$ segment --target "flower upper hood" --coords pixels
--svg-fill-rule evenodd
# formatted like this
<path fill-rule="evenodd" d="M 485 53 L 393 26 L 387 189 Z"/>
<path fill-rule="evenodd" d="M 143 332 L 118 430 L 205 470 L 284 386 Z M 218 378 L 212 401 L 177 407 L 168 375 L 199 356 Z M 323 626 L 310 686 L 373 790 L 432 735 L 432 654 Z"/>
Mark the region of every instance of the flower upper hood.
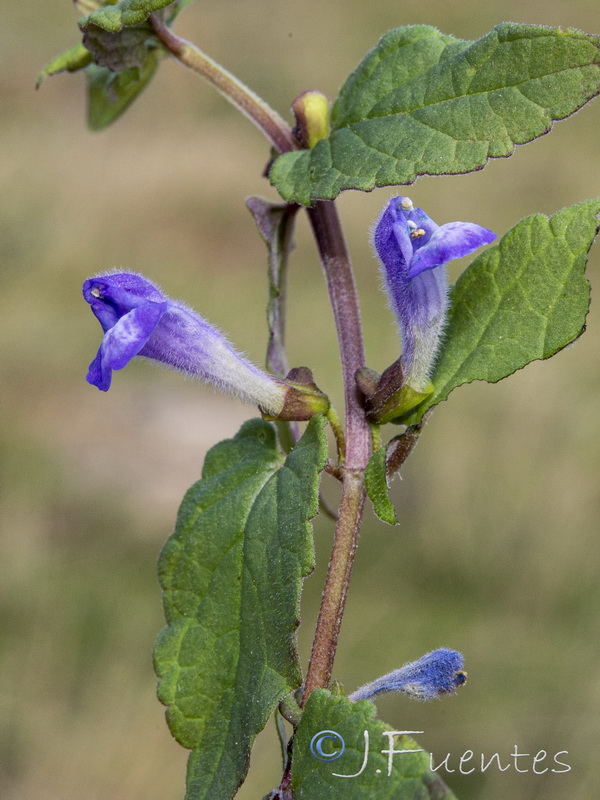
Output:
<path fill-rule="evenodd" d="M 428 391 L 429 378 L 442 336 L 448 305 L 448 283 L 444 265 L 449 261 L 467 255 L 483 245 L 492 242 L 496 237 L 492 231 L 476 224 L 465 222 L 452 222 L 439 226 L 420 208 L 415 208 L 408 197 L 398 196 L 389 201 L 374 228 L 373 245 L 381 264 L 388 296 L 399 326 L 402 340 L 402 356 L 401 361 L 406 383 L 418 392 Z"/>

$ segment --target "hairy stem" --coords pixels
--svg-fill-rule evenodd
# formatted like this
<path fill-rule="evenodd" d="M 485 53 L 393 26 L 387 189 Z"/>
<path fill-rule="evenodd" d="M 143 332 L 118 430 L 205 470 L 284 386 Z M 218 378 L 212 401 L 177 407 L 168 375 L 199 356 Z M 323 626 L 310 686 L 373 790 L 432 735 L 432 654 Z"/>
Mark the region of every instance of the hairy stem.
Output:
<path fill-rule="evenodd" d="M 315 689 L 329 687 L 347 593 L 358 539 L 365 499 L 364 472 L 344 470 L 343 490 L 333 548 L 318 618 L 304 690 L 303 704 Z"/>
<path fill-rule="evenodd" d="M 350 260 L 336 207 L 332 201 L 317 201 L 316 205 L 307 210 L 324 269 L 338 336 L 345 394 L 346 422 L 346 443 L 345 466 L 347 470 L 364 470 L 370 453 L 370 432 L 354 377 L 358 369 L 364 366 L 365 359 L 358 297 Z"/>
<path fill-rule="evenodd" d="M 309 216 L 325 273 L 338 335 L 345 393 L 346 419 L 346 446 L 345 461 L 342 473 L 343 488 L 333 548 L 321 604 L 304 691 L 303 703 L 316 688 L 325 688 L 329 685 L 358 538 L 365 500 L 364 471 L 370 455 L 370 429 L 364 415 L 354 377 L 357 370 L 364 366 L 364 351 L 359 306 L 352 269 L 336 208 L 332 201 L 323 201 L 308 210 Z"/>
<path fill-rule="evenodd" d="M 234 76 L 190 42 L 177 36 L 157 14 L 150 14 L 150 20 L 155 33 L 165 48 L 181 62 L 205 78 L 227 99 L 255 124 L 267 137 L 279 152 L 286 152 L 298 148 L 289 126 L 269 105 Z"/>

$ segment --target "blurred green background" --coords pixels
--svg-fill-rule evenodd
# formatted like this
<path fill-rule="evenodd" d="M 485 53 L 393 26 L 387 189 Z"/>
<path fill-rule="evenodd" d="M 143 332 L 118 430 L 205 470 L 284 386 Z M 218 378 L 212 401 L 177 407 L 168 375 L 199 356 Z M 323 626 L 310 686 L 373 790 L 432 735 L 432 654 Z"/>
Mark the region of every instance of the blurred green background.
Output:
<path fill-rule="evenodd" d="M 251 194 L 275 195 L 261 175 L 269 153 L 258 132 L 199 79 L 174 62 L 163 63 L 151 87 L 116 125 L 94 136 L 85 129 L 82 75 L 53 77 L 37 95 L 33 88 L 38 69 L 77 39 L 76 14 L 68 0 L 24 1 L 3 8 L 0 144 L 2 170 L 0 307 L 2 519 L 0 546 L 0 796 L 5 800 L 175 800 L 182 797 L 186 754 L 170 737 L 155 693 L 150 650 L 163 621 L 155 563 L 185 489 L 197 478 L 206 449 L 235 430 L 254 410 L 141 361 L 118 375 L 106 396 L 85 383 L 86 368 L 100 342 L 100 330 L 80 296 L 80 284 L 90 273 L 115 266 L 141 271 L 221 325 L 247 354 L 261 362 L 265 346 L 265 254 L 243 200 Z M 591 800 L 600 796 L 599 556 L 600 315 L 594 302 L 583 339 L 547 363 L 537 363 L 495 387 L 477 384 L 459 389 L 437 411 L 393 491 L 402 525 L 394 530 L 366 517 L 334 674 L 349 690 L 439 645 L 463 650 L 470 683 L 457 696 L 427 706 L 391 695 L 377 703 L 381 717 L 398 729 L 424 730 L 420 743 L 440 757 L 469 750 L 508 759 L 510 752 L 569 751 L 570 773 L 536 775 L 510 770 L 447 776 L 460 800 Z M 178 19 L 177 28 L 246 81 L 284 114 L 299 91 L 317 87 L 333 97 L 344 78 L 387 28 L 409 23 L 430 23 L 461 38 L 477 38 L 503 19 L 575 27 L 594 32 L 600 28 L 596 1 L 400 2 L 395 0 L 197 1 Z M 409 192 L 438 222 L 470 219 L 501 233 L 535 210 L 548 213 L 600 193 L 600 103 L 592 104 L 542 139 L 470 176 L 422 179 Z M 312 366 L 319 383 L 340 402 L 338 363 L 327 297 L 305 220 L 301 219 L 291 273 L 290 362 Z M 370 367 L 382 369 L 397 356 L 397 337 L 368 244 L 368 229 L 392 191 L 346 194 L 338 201 L 356 266 Z M 332 524 L 322 519 L 316 523 L 318 570 L 305 584 L 300 647 L 306 663 L 331 539 Z M 258 740 L 242 800 L 260 797 L 280 780 L 275 735 L 271 723 Z M 600 282 L 600 251 L 594 251 L 588 268 L 592 282 Z M 334 499 L 337 488 L 327 478 L 324 490 Z"/>

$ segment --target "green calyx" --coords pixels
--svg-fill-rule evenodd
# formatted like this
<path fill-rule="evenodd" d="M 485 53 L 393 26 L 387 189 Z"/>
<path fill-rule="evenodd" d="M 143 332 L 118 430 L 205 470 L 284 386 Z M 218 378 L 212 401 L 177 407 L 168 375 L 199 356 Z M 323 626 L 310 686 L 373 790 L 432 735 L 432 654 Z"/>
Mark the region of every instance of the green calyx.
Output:
<path fill-rule="evenodd" d="M 365 397 L 365 414 L 371 424 L 380 425 L 387 423 L 403 423 L 405 417 L 434 393 L 434 386 L 429 381 L 422 390 L 417 390 L 405 383 L 400 360 L 400 358 L 384 371 L 381 376 L 376 372 L 368 368 L 362 368 L 357 371 L 355 378 L 358 387 Z"/>
<path fill-rule="evenodd" d="M 414 389 L 409 385 L 405 385 L 391 396 L 374 412 L 369 415 L 369 420 L 377 424 L 394 423 L 402 423 L 404 417 L 415 409 L 429 397 L 430 397 L 434 390 L 433 384 L 429 383 L 425 391 L 421 392 Z"/>
<path fill-rule="evenodd" d="M 285 394 L 283 407 L 277 415 L 273 416 L 263 411 L 263 418 L 270 421 L 274 420 L 283 421 L 306 421 L 318 414 L 327 415 L 330 409 L 330 403 L 328 397 L 319 389 L 314 381 L 311 370 L 305 367 L 293 368 L 281 383 L 288 387 Z"/>

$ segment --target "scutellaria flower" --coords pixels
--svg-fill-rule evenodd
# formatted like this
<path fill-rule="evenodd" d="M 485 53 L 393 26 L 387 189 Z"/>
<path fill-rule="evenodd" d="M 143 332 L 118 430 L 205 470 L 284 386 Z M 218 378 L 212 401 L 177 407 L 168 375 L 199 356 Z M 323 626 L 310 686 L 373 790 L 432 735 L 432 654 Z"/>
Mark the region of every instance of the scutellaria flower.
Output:
<path fill-rule="evenodd" d="M 260 370 L 237 352 L 219 331 L 188 306 L 163 294 L 156 285 L 139 274 L 123 272 L 98 275 L 85 281 L 82 294 L 103 327 L 104 338 L 87 374 L 87 381 L 104 392 L 110 388 L 113 370 L 121 370 L 137 355 L 161 362 L 192 377 L 211 383 L 218 389 L 260 406 L 266 413 L 277 418 L 307 419 L 315 413 L 327 411 L 328 403 L 320 392 L 280 381 Z"/>
<path fill-rule="evenodd" d="M 420 208 L 414 208 L 410 198 L 399 196 L 390 200 L 375 226 L 373 236 L 373 245 L 381 263 L 388 297 L 399 326 L 402 342 L 401 363 L 404 383 L 418 393 L 428 393 L 431 389 L 429 379 L 443 333 L 448 305 L 448 284 L 445 263 L 469 254 L 481 246 L 492 242 L 496 237 L 492 231 L 473 223 L 453 222 L 439 226 Z"/>
<path fill-rule="evenodd" d="M 349 696 L 350 700 L 355 701 L 369 698 L 382 693 L 399 692 L 418 700 L 428 700 L 441 697 L 442 695 L 454 693 L 458 687 L 465 683 L 467 677 L 463 669 L 463 656 L 458 652 L 445 647 L 431 652 L 416 660 L 361 687 Z"/>

